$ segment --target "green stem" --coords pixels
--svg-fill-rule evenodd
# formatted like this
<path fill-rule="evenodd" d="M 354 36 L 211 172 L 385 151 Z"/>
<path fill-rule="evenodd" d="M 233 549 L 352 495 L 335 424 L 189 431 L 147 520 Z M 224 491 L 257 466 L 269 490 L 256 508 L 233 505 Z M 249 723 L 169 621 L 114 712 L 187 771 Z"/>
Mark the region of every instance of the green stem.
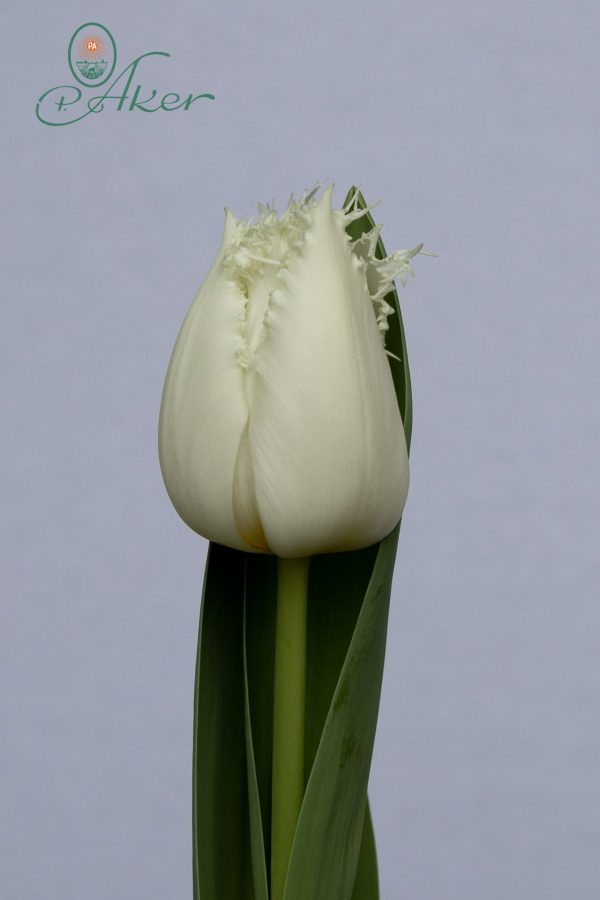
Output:
<path fill-rule="evenodd" d="M 296 827 L 304 794 L 306 643 L 307 591 L 310 557 L 296 559 L 278 559 L 278 576 L 274 692 L 272 790 L 271 900 L 282 900 Z"/>

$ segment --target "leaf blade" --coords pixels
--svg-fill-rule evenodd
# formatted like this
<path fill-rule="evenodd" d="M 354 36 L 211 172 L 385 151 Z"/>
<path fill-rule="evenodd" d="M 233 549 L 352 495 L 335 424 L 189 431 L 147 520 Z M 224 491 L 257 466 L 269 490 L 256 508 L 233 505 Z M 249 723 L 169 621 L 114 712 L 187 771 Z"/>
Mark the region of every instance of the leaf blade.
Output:
<path fill-rule="evenodd" d="M 355 881 L 363 832 L 367 786 L 376 725 L 383 669 L 391 580 L 399 530 L 397 526 L 391 534 L 380 543 L 373 571 L 332 701 L 308 783 L 293 847 L 284 900 L 349 900 Z"/>
<path fill-rule="evenodd" d="M 245 726 L 245 737 L 249 810 L 250 845 L 255 896 L 256 900 L 269 900 L 268 871 L 261 811 L 260 795 L 257 774 L 253 740 L 249 690 L 247 625 L 248 615 L 248 559 L 246 561 L 244 593 L 243 640 L 244 700 Z"/>
<path fill-rule="evenodd" d="M 244 554 L 211 542 L 206 566 L 199 631 L 194 700 L 193 789 L 192 815 L 193 827 L 193 880 L 194 900 L 221 900 L 223 896 L 255 899 L 249 854 L 248 809 L 244 731 L 244 705 L 242 665 Z"/>
<path fill-rule="evenodd" d="M 356 878 L 352 895 L 352 900 L 379 900 L 379 883 L 376 847 L 373 826 L 369 803 L 367 798 L 362 840 Z"/>

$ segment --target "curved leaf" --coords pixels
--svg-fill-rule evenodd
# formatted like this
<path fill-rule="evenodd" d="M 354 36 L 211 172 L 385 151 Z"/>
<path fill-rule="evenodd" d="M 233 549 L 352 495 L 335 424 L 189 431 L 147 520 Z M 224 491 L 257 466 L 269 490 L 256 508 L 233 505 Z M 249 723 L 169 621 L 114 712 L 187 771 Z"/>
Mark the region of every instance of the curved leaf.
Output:
<path fill-rule="evenodd" d="M 277 570 L 277 562 L 275 556 L 247 555 L 245 598 L 245 676 L 247 688 L 246 707 L 246 733 L 248 757 L 254 761 L 254 772 L 249 771 L 249 793 L 251 797 L 251 838 L 254 851 L 254 876 L 257 894 L 260 899 L 269 882 L 271 835 L 271 771 L 273 732 L 273 695 Z M 262 846 L 262 860 L 258 848 Z"/>
<path fill-rule="evenodd" d="M 247 561 L 244 596 L 243 643 L 245 739 L 247 766 L 250 842 L 253 878 L 256 900 L 269 900 L 268 876 L 262 820 L 260 798 L 252 733 L 252 722 L 249 697 L 247 624 L 248 620 L 248 563 Z"/>
<path fill-rule="evenodd" d="M 195 900 L 221 900 L 225 897 L 255 900 L 252 878 L 249 849 L 248 805 L 244 732 L 243 624 L 244 553 L 211 543 L 207 561 L 201 610 L 194 698 L 193 799 L 193 879 Z"/>
<path fill-rule="evenodd" d="M 352 896 L 362 839 L 368 779 L 377 719 L 384 659 L 390 591 L 399 527 L 380 543 L 371 578 L 326 721 L 301 810 L 286 883 L 285 900 L 347 900 Z M 343 598 L 338 595 L 338 603 L 343 605 Z"/>
<path fill-rule="evenodd" d="M 378 900 L 379 894 L 378 872 L 375 839 L 368 799 L 364 821 L 362 841 L 356 878 L 352 895 L 352 900 Z"/>

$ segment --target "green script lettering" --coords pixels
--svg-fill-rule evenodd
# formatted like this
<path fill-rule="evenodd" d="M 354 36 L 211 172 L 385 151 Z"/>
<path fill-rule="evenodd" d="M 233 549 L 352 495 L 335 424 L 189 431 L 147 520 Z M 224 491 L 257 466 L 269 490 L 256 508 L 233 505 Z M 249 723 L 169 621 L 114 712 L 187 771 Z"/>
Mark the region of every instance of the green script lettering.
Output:
<path fill-rule="evenodd" d="M 59 101 L 54 101 L 58 110 L 64 110 L 68 106 L 75 104 L 81 99 L 82 93 L 79 88 L 71 85 L 61 85 L 46 91 L 38 100 L 36 106 L 36 116 L 41 123 L 53 126 L 58 125 L 69 124 L 69 121 L 62 121 L 52 122 L 42 116 L 40 108 L 46 99 L 56 92 L 63 91 L 74 91 L 74 98 L 70 101 L 65 101 L 65 95 L 61 94 Z"/>
<path fill-rule="evenodd" d="M 172 111 L 179 108 L 182 104 L 179 103 L 180 95 L 176 93 L 166 93 L 162 99 L 161 104 L 161 108 L 167 111 Z M 172 100 L 167 99 L 172 97 L 176 99 Z"/>
<path fill-rule="evenodd" d="M 148 103 L 156 97 L 157 90 L 153 89 L 150 97 L 140 102 L 137 99 L 141 90 L 141 85 L 138 85 L 136 88 L 129 106 L 129 111 L 133 111 L 135 107 L 145 112 L 150 113 L 155 112 L 160 109 L 160 105 L 149 109 L 141 104 Z"/>
<path fill-rule="evenodd" d="M 184 109 L 188 110 L 193 102 L 196 100 L 204 98 L 205 99 L 210 99 L 214 100 L 215 96 L 210 93 L 205 93 L 194 96 L 190 93 L 186 99 L 183 105 Z"/>

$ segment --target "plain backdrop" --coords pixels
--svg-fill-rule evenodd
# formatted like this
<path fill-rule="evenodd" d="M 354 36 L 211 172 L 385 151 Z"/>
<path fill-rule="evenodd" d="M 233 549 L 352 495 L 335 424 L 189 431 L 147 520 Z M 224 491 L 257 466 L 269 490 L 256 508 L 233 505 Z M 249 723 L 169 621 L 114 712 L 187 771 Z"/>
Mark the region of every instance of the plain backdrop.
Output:
<path fill-rule="evenodd" d="M 593 0 L 382 2 L 142 2 L 30 2 L 2 5 L 1 376 L 3 567 L 0 679 L 1 720 L 0 897 L 11 900 L 186 900 L 191 897 L 191 716 L 197 621 L 206 544 L 179 521 L 162 486 L 156 451 L 157 414 L 166 366 L 182 318 L 219 247 L 225 204 L 238 215 L 253 215 L 257 200 L 286 204 L 289 193 L 332 180 L 338 204 L 354 181 L 373 203 L 389 251 L 423 241 L 438 257 L 415 260 L 416 276 L 401 293 L 414 383 L 415 414 L 410 498 L 404 516 L 394 587 L 383 694 L 370 788 L 378 842 L 383 900 L 596 900 L 600 895 L 600 617 L 598 605 L 599 272 L 599 4 Z M 72 83 L 65 52 L 74 29 L 92 19 L 113 31 L 121 65 L 148 50 L 169 51 L 171 58 L 147 60 L 138 81 L 162 91 L 212 91 L 217 99 L 174 113 L 105 112 L 63 129 L 43 126 L 34 117 L 36 99 L 53 85 Z"/>

